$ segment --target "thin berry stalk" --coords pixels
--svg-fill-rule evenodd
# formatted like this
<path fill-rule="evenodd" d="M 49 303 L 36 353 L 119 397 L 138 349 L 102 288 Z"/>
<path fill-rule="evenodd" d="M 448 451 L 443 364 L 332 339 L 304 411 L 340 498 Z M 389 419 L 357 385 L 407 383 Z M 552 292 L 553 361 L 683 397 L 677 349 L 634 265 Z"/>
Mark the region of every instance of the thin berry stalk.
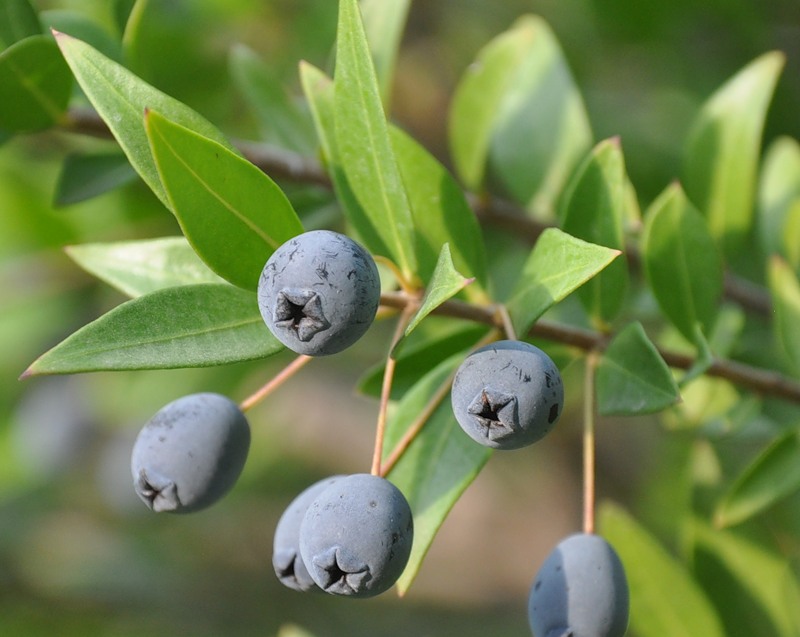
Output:
<path fill-rule="evenodd" d="M 306 355 L 299 355 L 288 365 L 262 387 L 240 403 L 240 409 L 245 412 L 257 405 L 262 401 L 276 389 L 298 372 L 302 367 L 313 358 Z"/>

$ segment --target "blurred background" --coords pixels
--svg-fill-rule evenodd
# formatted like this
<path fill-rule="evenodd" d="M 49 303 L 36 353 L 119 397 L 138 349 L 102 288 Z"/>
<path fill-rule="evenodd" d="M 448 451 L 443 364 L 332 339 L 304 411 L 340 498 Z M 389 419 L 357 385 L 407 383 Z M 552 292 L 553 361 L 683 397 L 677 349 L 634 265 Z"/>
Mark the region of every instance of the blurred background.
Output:
<path fill-rule="evenodd" d="M 166 402 L 192 391 L 219 391 L 240 401 L 290 361 L 289 357 L 219 369 L 102 374 L 17 380 L 36 356 L 125 298 L 81 271 L 62 251 L 64 245 L 177 234 L 175 221 L 142 184 L 135 183 L 85 203 L 55 207 L 53 197 L 64 154 L 77 148 L 102 148 L 105 143 L 52 132 L 11 139 L 0 146 L 0 613 L 0 636 L 62 635 L 301 635 L 292 624 L 317 635 L 527 635 L 526 598 L 534 574 L 554 543 L 580 526 L 580 403 L 573 399 L 556 433 L 534 448 L 494 457 L 449 516 L 406 600 L 392 594 L 362 602 L 296 594 L 280 586 L 270 568 L 273 529 L 284 507 L 304 486 L 330 473 L 368 471 L 377 404 L 353 389 L 363 372 L 380 361 L 392 325 L 376 325 L 365 340 L 335 359 L 316 361 L 249 415 L 255 438 L 244 476 L 233 493 L 208 511 L 185 517 L 153 515 L 134 497 L 128 461 L 132 441 L 142 424 Z M 796 0 L 719 0 L 646 3 L 635 0 L 428 0 L 413 3 L 394 85 L 392 116 L 447 163 L 446 116 L 452 89 L 481 46 L 527 12 L 543 15 L 559 38 L 586 101 L 596 140 L 620 135 L 630 175 L 644 206 L 676 176 L 683 139 L 699 104 L 736 71 L 763 52 L 780 48 L 788 58 L 769 116 L 765 142 L 782 133 L 800 138 L 800 11 Z M 157 87 L 192 106 L 233 137 L 258 139 L 258 123 L 229 78 L 228 57 L 233 44 L 246 44 L 297 94 L 297 64 L 302 58 L 329 68 L 338 4 L 329 0 L 151 0 L 145 14 L 134 70 Z M 671 497 L 668 477 L 690 443 L 652 419 L 602 420 L 599 436 L 599 494 L 654 520 Z M 34 0 L 37 10 L 74 10 L 93 17 L 110 38 L 116 37 L 107 0 Z M 581 387 L 580 370 L 566 368 L 566 387 Z M 303 193 L 316 224 L 330 219 Z"/>

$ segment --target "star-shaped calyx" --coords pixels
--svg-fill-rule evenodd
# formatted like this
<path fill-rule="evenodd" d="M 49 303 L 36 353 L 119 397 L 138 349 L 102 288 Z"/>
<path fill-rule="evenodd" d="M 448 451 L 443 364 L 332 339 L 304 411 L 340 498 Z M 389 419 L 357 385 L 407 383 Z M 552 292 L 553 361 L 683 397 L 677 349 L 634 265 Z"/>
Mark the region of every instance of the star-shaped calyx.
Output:
<path fill-rule="evenodd" d="M 276 327 L 296 332 L 297 338 L 303 342 L 307 342 L 316 334 L 329 328 L 330 324 L 324 315 L 321 300 L 317 292 L 313 290 L 298 288 L 283 288 L 277 295 L 274 312 L 274 322 Z"/>
<path fill-rule="evenodd" d="M 367 582 L 372 578 L 368 566 L 343 554 L 339 547 L 334 546 L 315 556 L 313 562 L 317 575 L 321 578 L 320 587 L 327 592 L 342 595 L 357 595 L 365 591 Z"/>
<path fill-rule="evenodd" d="M 135 490 L 142 500 L 155 512 L 173 511 L 181 507 L 181 502 L 177 490 L 177 486 L 173 481 L 154 472 L 147 473 L 143 468 L 139 473 L 135 482 Z"/>
<path fill-rule="evenodd" d="M 468 413 L 472 415 L 486 437 L 491 440 L 498 440 L 518 430 L 519 426 L 516 396 L 487 387 L 481 390 L 468 407 Z"/>

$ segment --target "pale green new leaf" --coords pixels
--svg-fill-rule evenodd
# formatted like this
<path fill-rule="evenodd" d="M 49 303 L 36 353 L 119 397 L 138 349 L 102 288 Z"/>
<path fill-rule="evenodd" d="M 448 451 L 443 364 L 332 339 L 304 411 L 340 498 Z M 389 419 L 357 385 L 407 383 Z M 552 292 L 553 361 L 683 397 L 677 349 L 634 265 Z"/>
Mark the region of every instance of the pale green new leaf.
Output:
<path fill-rule="evenodd" d="M 762 248 L 766 255 L 783 254 L 782 248 L 787 237 L 797 238 L 798 234 L 788 235 L 785 230 L 790 209 L 800 201 L 800 143 L 789 137 L 780 137 L 769 146 L 763 160 L 758 191 L 758 233 Z"/>
<path fill-rule="evenodd" d="M 359 0 L 365 29 L 373 60 L 383 102 L 387 109 L 390 102 L 391 92 L 397 55 L 410 6 L 411 0 Z"/>
<path fill-rule="evenodd" d="M 601 415 L 634 415 L 658 412 L 680 401 L 680 393 L 671 372 L 656 348 L 647 336 L 640 322 L 634 322 L 615 335 L 600 359 L 596 380 L 598 410 Z"/>
<path fill-rule="evenodd" d="M 144 122 L 145 109 L 155 110 L 171 120 L 217 142 L 231 150 L 233 148 L 218 129 L 189 107 L 149 85 L 124 67 L 105 56 L 87 44 L 63 33 L 56 33 L 56 40 L 74 75 L 87 97 L 109 128 L 133 166 L 147 184 L 166 206 L 170 206 L 168 198 L 159 178 L 146 133 Z"/>
<path fill-rule="evenodd" d="M 683 167 L 683 183 L 689 198 L 706 217 L 712 236 L 723 243 L 725 254 L 730 256 L 740 249 L 752 226 L 756 183 L 761 146 L 761 138 L 767 111 L 776 83 L 785 61 L 785 56 L 779 52 L 770 52 L 757 58 L 719 88 L 705 103 L 692 126 L 685 148 Z"/>
<path fill-rule="evenodd" d="M 334 124 L 338 159 L 352 189 L 377 234 L 381 237 L 389 251 L 386 257 L 393 259 L 407 280 L 413 280 L 416 270 L 413 223 L 410 205 L 390 140 L 376 77 L 356 0 L 340 0 L 336 63 L 334 82 Z"/>
<path fill-rule="evenodd" d="M 765 448 L 737 479 L 718 505 L 715 516 L 715 522 L 720 527 L 736 525 L 747 520 L 790 494 L 800 490 L 800 429 L 791 429 Z"/>
<path fill-rule="evenodd" d="M 623 230 L 627 207 L 629 182 L 625 170 L 624 160 L 619 140 L 612 138 L 599 143 L 584 161 L 573 177 L 562 199 L 560 214 L 564 231 L 578 238 L 600 245 L 620 250 L 624 248 Z M 628 286 L 628 269 L 626 260 L 618 259 L 603 272 L 583 287 L 579 293 L 582 302 L 593 319 L 601 325 L 609 323 L 620 312 Z"/>
<path fill-rule="evenodd" d="M 435 536 L 454 504 L 480 471 L 491 455 L 491 450 L 475 443 L 462 431 L 453 415 L 449 400 L 445 398 L 437 407 L 421 431 L 387 476 L 403 493 L 408 500 L 414 517 L 414 541 L 409 562 L 397 585 L 401 596 L 409 589 Z M 465 355 L 461 353 L 446 360 L 422 378 L 403 398 L 389 421 L 384 442 L 385 459 L 440 388 L 449 386 L 453 374 Z"/>
<path fill-rule="evenodd" d="M 65 248 L 68 255 L 85 270 L 131 297 L 138 297 L 164 288 L 203 283 L 224 283 L 222 279 L 211 271 L 199 258 L 184 237 L 169 237 L 155 239 L 74 245 Z"/>
<path fill-rule="evenodd" d="M 652 291 L 662 310 L 688 341 L 694 342 L 698 323 L 705 334 L 709 334 L 719 309 L 719 302 L 723 289 L 723 261 L 717 244 L 711 236 L 705 219 L 688 200 L 678 184 L 672 184 L 653 203 L 646 214 L 642 243 L 642 256 L 646 275 Z"/>
<path fill-rule="evenodd" d="M 623 509 L 615 505 L 607 504 L 599 509 L 599 531 L 612 545 L 618 553 L 626 572 L 630 594 L 630 629 L 641 637 L 726 637 L 724 629 L 714 608 L 698 584 L 684 567 L 666 551 L 656 539 Z"/>
<path fill-rule="evenodd" d="M 88 372 L 213 366 L 263 358 L 281 350 L 282 346 L 267 329 L 261 316 L 255 294 L 226 284 L 200 284 L 162 289 L 126 302 L 80 329 L 37 359 L 22 376 Z"/>
<path fill-rule="evenodd" d="M 549 228 L 540 235 L 526 262 L 507 306 L 513 325 L 519 335 L 525 334 L 539 317 L 548 309 L 563 299 L 605 268 L 620 255 L 620 251 L 593 244 L 576 238 L 556 228 Z"/>
<path fill-rule="evenodd" d="M 800 280 L 785 261 L 779 257 L 773 257 L 769 262 L 768 281 L 773 303 L 774 313 L 774 331 L 781 351 L 785 353 L 796 372 L 800 373 L 800 331 L 798 327 L 800 323 Z"/>
<path fill-rule="evenodd" d="M 245 289 L 256 290 L 263 266 L 273 252 L 285 241 L 303 232 L 303 226 L 286 196 L 270 178 L 248 161 L 221 145 L 167 119 L 157 112 L 148 111 L 146 129 L 161 181 L 184 233 L 197 253 L 211 269 L 228 281 Z"/>

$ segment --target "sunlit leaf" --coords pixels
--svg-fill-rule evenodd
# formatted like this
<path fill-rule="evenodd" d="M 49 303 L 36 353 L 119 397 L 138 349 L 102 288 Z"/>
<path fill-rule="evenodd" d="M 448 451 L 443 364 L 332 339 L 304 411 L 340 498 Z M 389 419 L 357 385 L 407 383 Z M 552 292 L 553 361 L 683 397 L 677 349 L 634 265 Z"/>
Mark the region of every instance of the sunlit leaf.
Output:
<path fill-rule="evenodd" d="M 200 284 L 159 290 L 126 302 L 80 329 L 37 359 L 23 375 L 64 374 L 98 371 L 161 369 L 218 365 L 262 358 L 281 350 L 282 346 L 267 329 L 261 316 L 255 294 L 226 284 Z"/>
<path fill-rule="evenodd" d="M 729 256 L 739 249 L 752 226 L 755 192 L 762 133 L 767 110 L 779 75 L 784 65 L 784 54 L 770 51 L 753 61 L 722 86 L 706 101 L 692 127 L 686 144 L 683 167 L 683 181 L 688 197 L 706 217 L 712 236 L 723 242 L 725 253 Z"/>
<path fill-rule="evenodd" d="M 135 169 L 166 206 L 170 205 L 165 191 L 161 184 L 147 137 L 144 124 L 144 109 L 152 109 L 173 121 L 217 142 L 232 150 L 229 143 L 218 129 L 189 107 L 149 85 L 125 68 L 83 42 L 63 33 L 56 33 L 56 41 L 85 94 L 108 126 Z"/>
<path fill-rule="evenodd" d="M 786 235 L 784 229 L 790 208 L 795 202 L 800 201 L 800 143 L 789 137 L 782 137 L 775 140 L 768 148 L 764 158 L 760 177 L 758 195 L 758 231 L 763 251 L 766 255 L 781 254 L 781 248 Z"/>
<path fill-rule="evenodd" d="M 376 232 L 383 240 L 390 253 L 386 256 L 394 260 L 407 280 L 413 280 L 416 269 L 413 227 L 411 210 L 389 136 L 374 69 L 356 0 L 340 0 L 334 91 L 335 132 L 338 158 L 352 189 Z"/>
<path fill-rule="evenodd" d="M 620 255 L 619 251 L 583 241 L 555 228 L 551 228 L 544 231 L 537 240 L 528 258 L 507 306 L 514 326 L 518 334 L 525 334 L 533 324 L 545 311 L 577 289 L 602 270 Z"/>
<path fill-rule="evenodd" d="M 27 132 L 47 128 L 60 120 L 67 108 L 73 84 L 71 75 L 52 37 L 43 35 L 34 35 L 17 42 L 0 53 L 0 129 L 6 132 Z"/>
<path fill-rule="evenodd" d="M 217 143 L 150 111 L 147 116 L 147 131 L 161 180 L 184 233 L 195 250 L 211 269 L 228 281 L 245 289 L 255 290 L 262 270 L 268 258 L 283 242 L 303 232 L 303 226 L 285 195 L 273 181 L 251 163 Z"/>
<path fill-rule="evenodd" d="M 54 203 L 58 206 L 65 206 L 88 200 L 132 182 L 136 179 L 137 175 L 124 154 L 116 152 L 97 154 L 86 154 L 74 153 L 69 155 L 65 158 L 56 188 Z"/>
<path fill-rule="evenodd" d="M 800 323 L 800 281 L 785 261 L 778 257 L 774 257 L 769 261 L 768 279 L 774 310 L 774 329 L 780 348 L 785 354 L 796 371 L 800 374 L 800 331 L 798 327 Z"/>
<path fill-rule="evenodd" d="M 800 489 L 800 430 L 792 429 L 774 441 L 756 457 L 734 483 L 719 504 L 716 511 L 715 520 L 718 526 L 732 526 L 747 520 L 783 498 Z"/>
<path fill-rule="evenodd" d="M 620 250 L 624 249 L 623 225 L 626 214 L 628 181 L 619 140 L 615 138 L 604 141 L 597 145 L 576 172 L 565 193 L 561 206 L 562 230 L 576 237 L 600 245 Z M 628 283 L 627 261 L 618 259 L 579 291 L 580 298 L 590 315 L 601 324 L 610 322 L 619 312 L 625 299 Z"/>
<path fill-rule="evenodd" d="M 423 560 L 435 536 L 454 504 L 480 471 L 491 455 L 491 450 L 473 442 L 460 428 L 453 415 L 448 395 L 438 407 L 387 477 L 403 492 L 410 504 L 414 519 L 414 541 L 409 562 L 397 585 L 401 595 L 407 591 L 421 568 Z M 463 359 L 462 354 L 451 357 L 420 379 L 401 401 L 388 424 L 384 447 L 384 458 L 388 455 L 439 389 L 449 384 L 449 378 Z"/>
<path fill-rule="evenodd" d="M 0 51 L 28 37 L 42 34 L 42 29 L 35 10 L 28 0 L 4 0 L 0 5 Z"/>
<path fill-rule="evenodd" d="M 645 216 L 646 220 L 642 243 L 642 252 L 645 270 L 650 286 L 662 310 L 688 341 L 693 342 L 697 323 L 708 334 L 716 317 L 723 287 L 722 256 L 706 225 L 706 221 L 688 200 L 678 184 L 673 184 L 653 203 Z"/>
<path fill-rule="evenodd" d="M 627 576 L 630 594 L 630 629 L 641 637 L 727 637 L 724 629 L 714 608 L 698 584 L 681 564 L 667 552 L 655 538 L 625 511 L 616 505 L 606 504 L 599 510 L 599 531 L 618 552 Z"/>
<path fill-rule="evenodd" d="M 615 335 L 602 356 L 597 371 L 596 385 L 599 413 L 603 415 L 633 415 L 658 412 L 680 401 L 680 393 L 671 372 L 656 348 L 647 336 L 640 322 L 634 322 Z"/>
<path fill-rule="evenodd" d="M 202 262 L 183 236 L 156 239 L 75 245 L 66 247 L 67 254 L 85 270 L 131 297 L 141 296 L 164 288 L 203 283 L 223 283 L 222 279 L 215 274 Z"/>

